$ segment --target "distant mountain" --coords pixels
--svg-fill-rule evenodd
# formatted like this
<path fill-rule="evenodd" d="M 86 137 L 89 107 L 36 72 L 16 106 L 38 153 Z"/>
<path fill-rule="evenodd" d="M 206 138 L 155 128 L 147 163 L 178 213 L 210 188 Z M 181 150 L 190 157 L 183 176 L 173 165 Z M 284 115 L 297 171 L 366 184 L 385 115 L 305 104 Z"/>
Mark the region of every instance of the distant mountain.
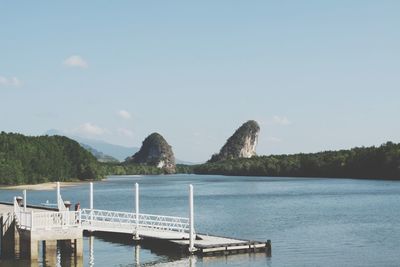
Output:
<path fill-rule="evenodd" d="M 164 138 L 163 136 L 158 133 L 152 133 L 143 141 L 142 146 L 139 151 L 132 156 L 127 159 L 126 162 L 127 163 L 145 164 L 151 166 L 155 166 L 160 169 L 161 169 L 166 173 L 175 173 L 176 171 L 175 158 L 171 147 Z"/>
<path fill-rule="evenodd" d="M 260 128 L 257 122 L 253 120 L 249 120 L 236 130 L 234 134 L 227 140 L 225 144 L 221 149 L 219 153 L 213 155 L 209 161 L 210 162 L 214 162 L 242 158 L 250 158 L 256 155 L 256 147 Z"/>
<path fill-rule="evenodd" d="M 98 161 L 103 162 L 119 162 L 117 159 L 111 156 L 105 154 L 95 149 L 88 145 L 81 143 L 79 144 L 88 151 L 92 153 L 92 155 L 96 157 Z"/>
<path fill-rule="evenodd" d="M 191 162 L 182 160 L 175 158 L 175 160 L 176 164 L 185 165 L 196 165 L 204 163 L 205 162 L 196 162 L 198 163 L 194 162 Z"/>
<path fill-rule="evenodd" d="M 112 144 L 99 140 L 84 138 L 77 136 L 69 135 L 62 132 L 58 130 L 53 129 L 46 132 L 45 135 L 57 135 L 66 136 L 80 143 L 85 148 L 89 147 L 93 149 L 98 153 L 102 153 L 104 156 L 109 157 L 115 158 L 119 161 L 124 161 L 128 157 L 140 150 L 136 147 L 128 147 Z M 92 154 L 94 153 L 88 149 Z"/>

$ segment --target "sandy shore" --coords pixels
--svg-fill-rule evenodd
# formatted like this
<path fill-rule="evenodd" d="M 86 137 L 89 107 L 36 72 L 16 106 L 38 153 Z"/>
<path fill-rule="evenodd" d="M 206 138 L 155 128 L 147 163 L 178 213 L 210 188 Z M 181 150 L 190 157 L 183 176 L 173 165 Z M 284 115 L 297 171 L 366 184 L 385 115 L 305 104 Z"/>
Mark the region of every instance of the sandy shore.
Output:
<path fill-rule="evenodd" d="M 27 185 L 22 185 L 10 186 L 6 186 L 0 185 L 0 189 L 17 190 L 51 190 L 56 189 L 56 182 L 50 182 L 46 183 L 37 184 Z M 80 185 L 84 183 L 89 183 L 86 181 L 80 181 L 78 182 L 60 182 L 60 186 L 63 187 L 68 187 Z"/>

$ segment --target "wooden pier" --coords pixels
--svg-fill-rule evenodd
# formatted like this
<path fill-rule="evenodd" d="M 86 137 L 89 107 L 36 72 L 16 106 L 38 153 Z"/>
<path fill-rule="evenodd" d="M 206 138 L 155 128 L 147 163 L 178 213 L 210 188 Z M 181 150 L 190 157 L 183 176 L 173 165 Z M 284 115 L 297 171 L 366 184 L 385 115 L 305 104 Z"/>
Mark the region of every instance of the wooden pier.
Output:
<path fill-rule="evenodd" d="M 63 240 L 78 257 L 82 257 L 83 248 L 82 243 L 83 232 L 91 234 L 128 235 L 136 242 L 145 244 L 149 247 L 160 247 L 189 255 L 194 254 L 202 256 L 223 254 L 221 255 L 244 253 L 250 253 L 263 252 L 271 256 L 271 244 L 269 240 L 265 242 L 246 240 L 196 233 L 194 225 L 193 192 L 193 186 L 189 185 L 189 217 L 179 217 L 139 213 L 139 185 L 135 184 L 135 213 L 94 209 L 93 196 L 93 184 L 90 182 L 89 208 L 70 211 L 61 197 L 59 183 L 57 183 L 57 209 L 28 206 L 26 200 L 26 190 L 22 199 L 15 198 L 12 204 L 0 204 L 1 242 L 2 257 L 19 254 L 34 260 L 38 258 L 38 241 L 44 241 L 50 245 L 59 240 Z"/>

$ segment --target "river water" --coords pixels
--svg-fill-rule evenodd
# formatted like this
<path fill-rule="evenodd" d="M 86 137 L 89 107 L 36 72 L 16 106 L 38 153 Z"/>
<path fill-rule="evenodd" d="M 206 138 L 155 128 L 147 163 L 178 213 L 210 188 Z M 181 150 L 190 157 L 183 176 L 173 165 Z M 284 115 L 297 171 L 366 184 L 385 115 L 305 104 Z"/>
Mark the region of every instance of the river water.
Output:
<path fill-rule="evenodd" d="M 142 213 L 157 214 L 188 217 L 188 184 L 194 185 L 195 220 L 196 232 L 263 241 L 272 240 L 272 258 L 263 253 L 199 258 L 195 257 L 189 258 L 165 254 L 135 245 L 129 240 L 113 240 L 97 237 L 84 237 L 84 266 L 274 266 L 400 266 L 400 182 L 367 180 L 303 178 L 238 177 L 191 175 L 170 175 L 166 176 L 111 176 L 107 180 L 94 183 L 94 208 L 127 211 L 134 211 L 134 183 L 140 183 L 140 208 Z M 88 207 L 89 184 L 82 184 L 77 186 L 62 188 L 61 192 L 64 200 L 70 200 L 73 204 L 79 201 L 82 207 Z M 28 191 L 28 204 L 39 204 L 47 201 L 55 202 L 55 190 L 51 191 Z M 0 201 L 11 201 L 14 195 L 21 195 L 20 191 L 0 190 Z M 2 260 L 0 266 L 9 266 L 18 265 L 24 266 L 25 262 L 20 260 L 10 261 Z M 61 266 L 69 265 L 60 259 Z"/>

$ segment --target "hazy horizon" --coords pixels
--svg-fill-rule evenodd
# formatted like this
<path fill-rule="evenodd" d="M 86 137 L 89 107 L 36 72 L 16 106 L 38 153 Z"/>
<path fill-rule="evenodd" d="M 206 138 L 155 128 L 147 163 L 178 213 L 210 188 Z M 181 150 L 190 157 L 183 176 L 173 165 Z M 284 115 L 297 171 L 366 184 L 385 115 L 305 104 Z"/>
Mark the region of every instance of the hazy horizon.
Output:
<path fill-rule="evenodd" d="M 56 129 L 65 133 L 130 147 L 139 147 L 146 136 L 153 132 L 161 133 L 172 147 L 177 158 L 193 162 L 203 162 L 216 152 L 242 123 L 252 119 L 258 121 L 261 127 L 257 151 L 259 155 L 304 153 L 364 146 L 379 145 L 387 141 L 400 142 L 398 118 L 400 93 L 400 33 L 400 2 L 390 1 L 275 2 L 265 1 L 242 2 L 238 1 L 203 1 L 198 3 L 179 1 L 157 2 L 140 2 L 122 1 L 117 4 L 105 1 L 78 3 L 44 1 L 38 2 L 3 2 L 0 20 L 0 116 L 1 131 L 40 135 L 51 129 Z"/>

